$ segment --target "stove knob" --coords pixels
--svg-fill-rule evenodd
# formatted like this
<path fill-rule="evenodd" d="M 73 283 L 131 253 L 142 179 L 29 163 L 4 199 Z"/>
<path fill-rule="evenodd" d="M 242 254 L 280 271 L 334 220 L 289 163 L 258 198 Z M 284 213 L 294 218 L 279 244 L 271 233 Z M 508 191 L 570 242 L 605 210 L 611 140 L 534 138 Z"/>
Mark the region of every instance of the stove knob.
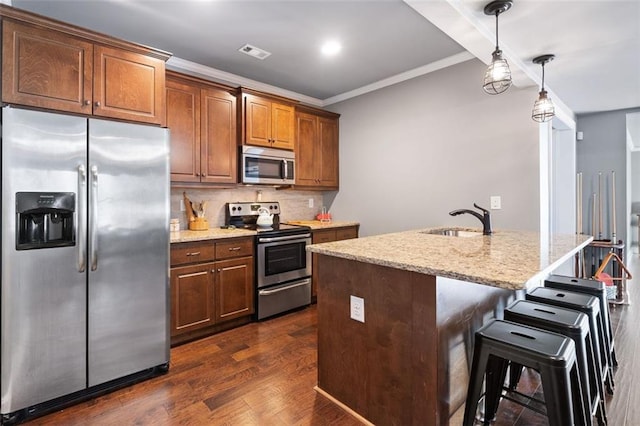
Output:
<path fill-rule="evenodd" d="M 232 207 L 231 211 L 232 210 L 234 213 L 236 211 L 236 207 Z"/>
<path fill-rule="evenodd" d="M 239 212 L 240 211 L 242 210 L 242 207 L 239 207 L 237 208 Z"/>

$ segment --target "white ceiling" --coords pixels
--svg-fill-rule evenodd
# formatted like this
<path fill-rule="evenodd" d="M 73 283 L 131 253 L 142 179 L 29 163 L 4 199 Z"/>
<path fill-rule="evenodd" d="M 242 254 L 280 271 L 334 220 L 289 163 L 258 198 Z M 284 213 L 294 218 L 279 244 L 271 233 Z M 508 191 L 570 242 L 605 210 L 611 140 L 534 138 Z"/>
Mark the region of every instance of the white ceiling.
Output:
<path fill-rule="evenodd" d="M 273 91 L 321 106 L 475 57 L 488 63 L 494 46 L 495 17 L 483 15 L 484 0 L 362 0 L 344 1 L 292 0 L 284 1 L 262 0 L 180 0 L 12 0 L 12 5 L 121 38 L 166 50 L 174 54 L 168 66 L 227 82 Z M 546 66 L 545 84 L 556 102 L 563 103 L 575 113 L 581 113 L 640 107 L 640 0 L 515 0 L 512 9 L 500 16 L 500 45 L 512 67 L 515 84 L 521 86 L 539 84 L 540 67 L 531 63 L 532 57 L 552 52 L 557 58 Z M 343 48 L 339 55 L 330 59 L 319 55 L 320 43 L 330 38 L 341 40 Z M 273 54 L 263 61 L 239 53 L 238 49 L 247 43 L 265 49 Z"/>

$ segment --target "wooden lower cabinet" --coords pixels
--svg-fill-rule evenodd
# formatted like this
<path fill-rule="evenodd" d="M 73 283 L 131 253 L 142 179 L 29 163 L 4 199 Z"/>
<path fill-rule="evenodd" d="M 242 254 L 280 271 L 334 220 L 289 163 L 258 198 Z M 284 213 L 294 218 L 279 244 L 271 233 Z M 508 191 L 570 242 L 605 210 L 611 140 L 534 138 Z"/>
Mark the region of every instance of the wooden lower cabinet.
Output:
<path fill-rule="evenodd" d="M 254 313 L 253 279 L 254 275 L 253 270 L 253 258 L 240 258 L 216 263 L 215 297 L 216 303 L 216 321 L 223 321 L 249 315 Z"/>
<path fill-rule="evenodd" d="M 216 263 L 205 263 L 200 265 L 172 268 L 171 273 L 171 336 L 181 333 L 195 330 L 214 324 L 215 316 L 213 303 L 214 286 L 213 271 Z"/>
<path fill-rule="evenodd" d="M 312 230 L 312 244 L 316 244 L 337 241 L 349 239 L 358 238 L 359 225 L 345 227 L 316 230 Z M 312 254 L 312 302 L 315 302 L 317 297 L 318 266 L 317 258 L 318 254 Z"/>
<path fill-rule="evenodd" d="M 170 274 L 171 296 L 171 312 L 170 330 L 172 346 L 251 322 L 254 311 L 254 273 L 253 238 L 239 238 L 217 242 L 209 241 L 180 243 L 171 245 L 171 270 Z"/>

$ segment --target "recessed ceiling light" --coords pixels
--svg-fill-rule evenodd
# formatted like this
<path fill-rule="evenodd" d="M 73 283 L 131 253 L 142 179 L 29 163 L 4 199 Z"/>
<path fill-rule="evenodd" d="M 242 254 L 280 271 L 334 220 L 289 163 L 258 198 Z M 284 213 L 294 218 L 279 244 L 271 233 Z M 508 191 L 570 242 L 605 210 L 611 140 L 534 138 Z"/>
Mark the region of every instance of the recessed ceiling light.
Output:
<path fill-rule="evenodd" d="M 322 45 L 321 50 L 323 54 L 329 56 L 335 55 L 340 51 L 342 47 L 340 43 L 334 40 L 331 40 L 326 42 Z"/>
<path fill-rule="evenodd" d="M 246 44 L 239 49 L 239 51 L 253 57 L 258 59 L 263 60 L 269 56 L 271 55 L 271 53 L 252 45 L 248 44 Z"/>

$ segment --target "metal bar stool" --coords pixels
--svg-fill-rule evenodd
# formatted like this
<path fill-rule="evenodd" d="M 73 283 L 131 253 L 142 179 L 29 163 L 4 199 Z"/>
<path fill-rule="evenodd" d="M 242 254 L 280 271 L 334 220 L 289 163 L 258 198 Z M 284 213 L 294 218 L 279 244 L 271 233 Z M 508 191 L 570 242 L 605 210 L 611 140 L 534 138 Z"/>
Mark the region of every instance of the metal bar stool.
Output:
<path fill-rule="evenodd" d="M 543 287 L 537 287 L 525 295 L 526 300 L 562 307 L 579 311 L 585 313 L 589 318 L 590 327 L 596 351 L 596 355 L 600 363 L 603 381 L 605 382 L 606 389 L 609 394 L 613 394 L 614 388 L 614 384 L 612 370 L 610 367 L 610 352 L 607 342 L 605 328 L 600 311 L 598 299 L 590 295 L 569 291 Z"/>
<path fill-rule="evenodd" d="M 600 281 L 592 279 L 587 279 L 558 275 L 550 275 L 544 282 L 545 287 L 578 292 L 588 294 L 598 298 L 600 302 L 600 308 L 602 317 L 606 327 L 607 335 L 609 339 L 611 352 L 611 362 L 613 367 L 618 367 L 618 362 L 615 351 L 614 342 L 614 337 L 611 324 L 609 310 L 609 305 L 606 293 L 606 284 Z"/>
<path fill-rule="evenodd" d="M 463 426 L 473 426 L 478 402 L 481 396 L 483 382 L 486 375 L 485 410 L 484 424 L 488 425 L 495 416 L 502 394 L 505 377 L 509 362 L 514 362 L 534 369 L 539 372 L 541 378 L 546 408 L 546 413 L 550 426 L 566 426 L 576 424 L 583 425 L 589 420 L 584 418 L 584 409 L 574 341 L 566 336 L 507 321 L 494 320 L 477 331 L 475 335 L 474 351 L 464 415 Z"/>
<path fill-rule="evenodd" d="M 586 411 L 585 418 L 590 419 L 596 414 L 600 426 L 607 425 L 604 388 L 600 366 L 596 360 L 588 316 L 582 312 L 530 301 L 518 300 L 513 303 L 504 310 L 504 320 L 559 333 L 573 339 L 575 343 L 578 368 L 580 373 L 583 398 Z M 512 363 L 509 368 L 511 373 L 509 387 L 512 392 L 516 392 L 515 390 L 522 366 Z M 586 423 L 591 425 L 591 420 Z"/>

